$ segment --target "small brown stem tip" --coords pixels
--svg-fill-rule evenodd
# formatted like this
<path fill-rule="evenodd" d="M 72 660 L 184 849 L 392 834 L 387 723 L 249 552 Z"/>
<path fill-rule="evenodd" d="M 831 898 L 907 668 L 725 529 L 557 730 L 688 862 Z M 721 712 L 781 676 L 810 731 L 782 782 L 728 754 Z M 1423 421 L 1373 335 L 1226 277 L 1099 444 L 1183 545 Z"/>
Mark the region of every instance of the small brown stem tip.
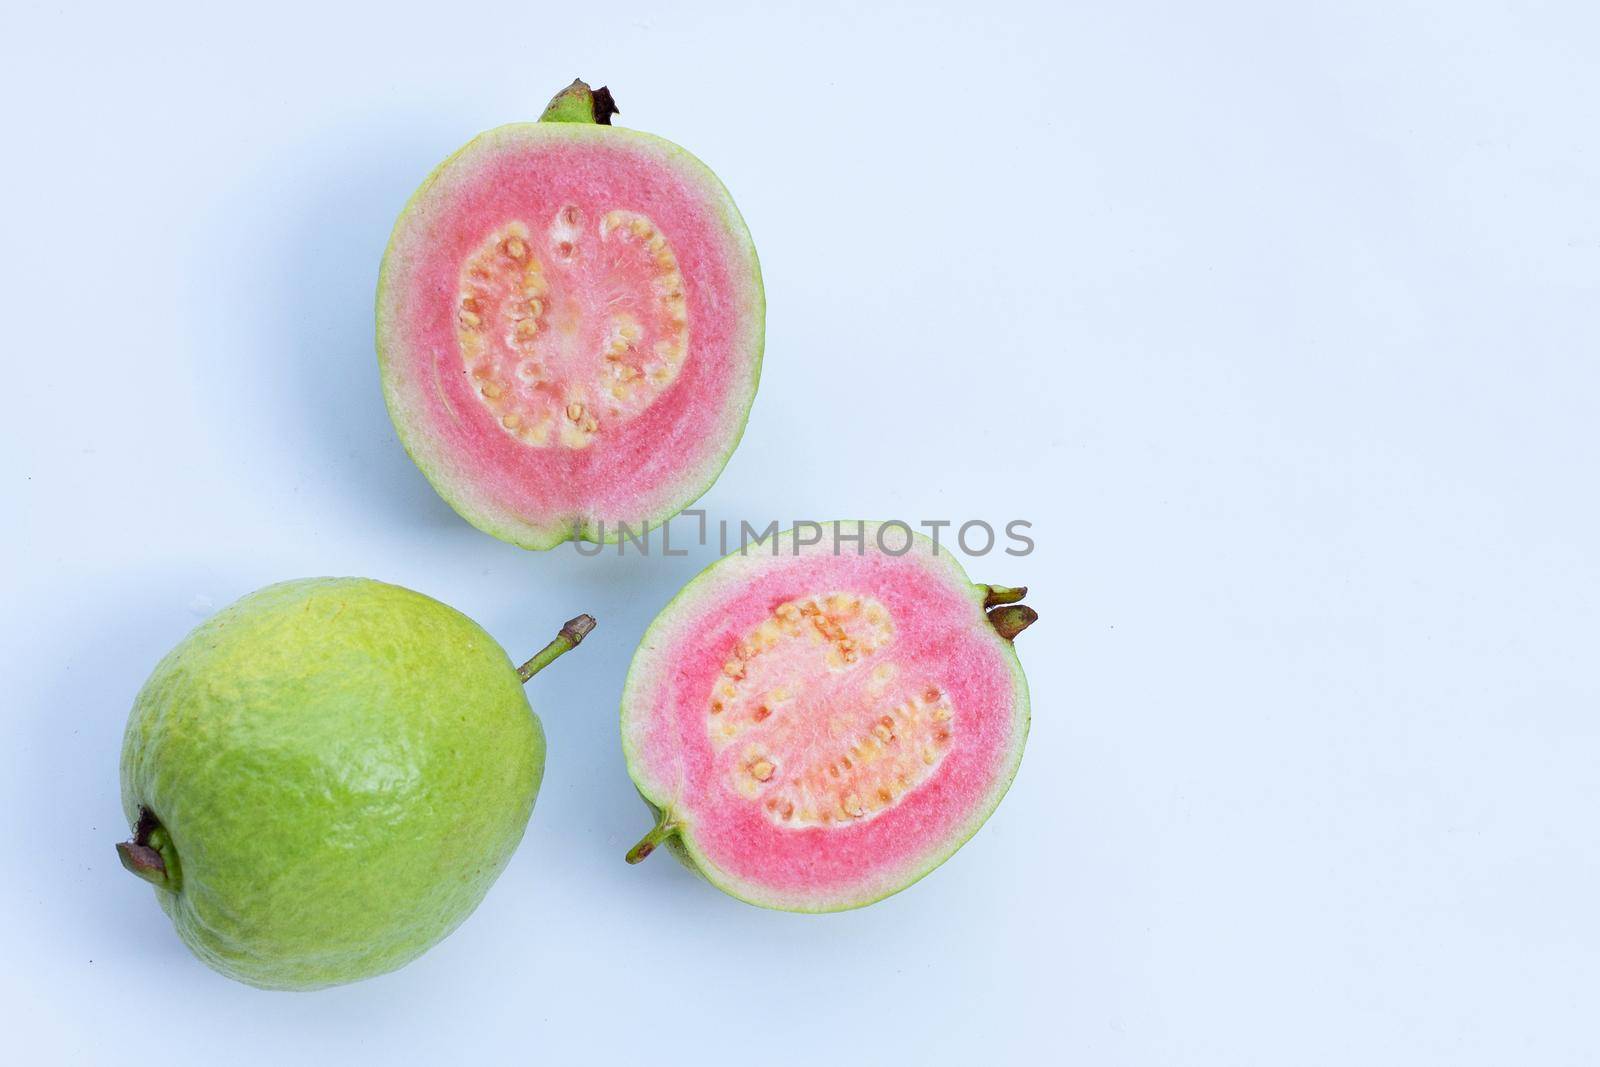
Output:
<path fill-rule="evenodd" d="M 607 86 L 603 86 L 593 91 L 593 110 L 596 124 L 610 125 L 612 116 L 620 113 L 620 108 L 616 104 Z"/>
<path fill-rule="evenodd" d="M 597 622 L 593 617 L 587 614 L 582 614 L 566 622 L 562 628 L 561 634 L 569 638 L 574 645 L 581 643 L 582 639 L 595 629 Z"/>
<path fill-rule="evenodd" d="M 1014 604 L 996 608 L 988 612 L 987 616 L 997 632 L 1008 641 L 1013 641 L 1017 635 L 1038 620 L 1038 613 L 1031 607 L 1019 604 Z"/>
<path fill-rule="evenodd" d="M 166 865 L 159 851 L 146 845 L 130 841 L 116 844 L 116 849 L 123 867 L 133 874 L 156 884 L 165 884 L 167 877 Z"/>
<path fill-rule="evenodd" d="M 169 863 L 170 842 L 168 836 L 153 812 L 147 807 L 141 806 L 131 839 L 115 845 L 120 862 L 125 869 L 146 881 L 176 892 L 181 881 L 175 854 L 170 855 Z"/>

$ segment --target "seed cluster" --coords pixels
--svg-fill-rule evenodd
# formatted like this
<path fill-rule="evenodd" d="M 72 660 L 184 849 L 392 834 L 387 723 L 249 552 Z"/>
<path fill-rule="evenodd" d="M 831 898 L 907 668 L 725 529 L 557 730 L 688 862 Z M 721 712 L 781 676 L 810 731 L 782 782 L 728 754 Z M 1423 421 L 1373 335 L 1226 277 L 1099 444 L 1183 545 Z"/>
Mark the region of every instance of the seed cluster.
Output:
<path fill-rule="evenodd" d="M 649 218 L 637 212 L 610 211 L 597 223 L 598 243 L 588 238 L 583 211 L 571 204 L 558 211 L 537 241 L 526 223 L 514 220 L 495 233 L 463 265 L 457 298 L 456 333 L 463 364 L 481 401 L 504 431 L 528 446 L 585 448 L 605 426 L 619 424 L 641 413 L 677 378 L 690 350 L 683 277 L 670 244 Z"/>
<path fill-rule="evenodd" d="M 929 777 L 951 745 L 954 709 L 949 696 L 938 685 L 905 677 L 890 653 L 895 629 L 885 608 L 876 600 L 843 592 L 782 603 L 735 646 L 709 699 L 707 719 L 712 745 L 726 759 L 728 780 L 736 793 L 758 804 L 772 823 L 792 827 L 843 825 L 870 818 L 886 810 Z"/>

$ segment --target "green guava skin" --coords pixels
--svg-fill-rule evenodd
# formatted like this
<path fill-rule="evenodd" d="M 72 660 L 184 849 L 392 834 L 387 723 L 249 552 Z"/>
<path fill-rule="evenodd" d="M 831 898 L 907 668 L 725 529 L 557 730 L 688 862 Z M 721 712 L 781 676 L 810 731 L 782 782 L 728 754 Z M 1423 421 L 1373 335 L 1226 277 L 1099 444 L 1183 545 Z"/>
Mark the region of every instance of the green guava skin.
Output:
<path fill-rule="evenodd" d="M 364 979 L 403 966 L 446 936 L 474 910 L 507 863 L 524 833 L 543 774 L 546 741 L 511 660 L 495 641 L 467 616 L 414 591 L 365 579 L 319 579 L 276 584 L 242 599 L 205 622 L 163 659 L 134 701 L 121 757 L 122 803 L 131 827 L 148 808 L 169 836 L 177 889 L 154 889 L 182 939 L 201 960 L 227 976 L 264 989 L 307 990 Z"/>

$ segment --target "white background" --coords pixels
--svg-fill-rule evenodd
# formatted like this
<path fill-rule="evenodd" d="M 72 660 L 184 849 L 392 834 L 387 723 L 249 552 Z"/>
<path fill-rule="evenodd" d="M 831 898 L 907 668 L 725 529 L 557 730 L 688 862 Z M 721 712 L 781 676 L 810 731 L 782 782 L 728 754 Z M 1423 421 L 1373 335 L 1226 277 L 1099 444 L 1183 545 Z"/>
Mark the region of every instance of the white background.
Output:
<path fill-rule="evenodd" d="M 1600 22 L 1591 3 L 1190 3 L 709 6 L 394 3 L 338 5 L 11 7 L 3 33 L 4 568 L 5 950 L 6 1051 L 18 1062 L 441 1062 L 1281 1064 L 1574 1064 L 1595 1062 L 1600 712 L 1596 477 L 1600 272 Z M 654 613 L 714 552 L 671 560 L 526 553 L 474 531 L 436 497 L 396 444 L 379 396 L 371 336 L 376 267 L 396 212 L 428 169 L 482 128 L 529 117 L 576 73 L 616 91 L 624 123 L 675 139 L 715 167 L 742 206 L 762 257 L 770 306 L 765 374 L 744 444 L 704 503 L 714 518 L 1030 518 L 1037 552 L 969 561 L 974 580 L 1030 585 L 1043 620 L 1018 641 L 1034 690 L 1035 724 L 1020 778 L 993 820 L 955 859 L 907 893 L 856 913 L 806 918 L 742 906 L 662 858 L 630 869 L 621 854 L 648 824 L 618 755 L 616 700 L 633 645 Z M 547 782 L 523 848 L 479 912 L 449 940 L 398 974 L 318 994 L 266 994 L 219 978 L 188 956 L 146 889 L 118 868 L 117 753 L 125 712 L 151 665 L 208 611 L 270 581 L 309 574 L 369 574 L 429 592 L 471 614 L 518 654 L 581 609 L 601 619 L 593 640 L 530 687 L 552 742 Z"/>

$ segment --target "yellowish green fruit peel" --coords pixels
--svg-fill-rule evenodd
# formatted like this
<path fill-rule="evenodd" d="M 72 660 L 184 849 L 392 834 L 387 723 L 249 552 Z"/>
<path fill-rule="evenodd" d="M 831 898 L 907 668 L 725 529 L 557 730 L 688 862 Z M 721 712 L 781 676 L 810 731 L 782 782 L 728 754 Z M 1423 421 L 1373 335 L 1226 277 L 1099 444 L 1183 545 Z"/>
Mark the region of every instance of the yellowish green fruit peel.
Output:
<path fill-rule="evenodd" d="M 465 615 L 416 592 L 371 580 L 322 578 L 284 582 L 245 597 L 202 624 L 161 661 L 135 700 L 122 751 L 122 803 L 135 837 L 117 848 L 125 867 L 149 882 L 182 939 L 200 959 L 229 977 L 268 989 L 312 989 L 366 978 L 404 965 L 447 935 L 473 911 L 510 859 L 526 827 L 545 768 L 545 738 L 521 682 L 582 639 L 594 622 L 582 615 L 520 670 L 490 636 Z"/>

